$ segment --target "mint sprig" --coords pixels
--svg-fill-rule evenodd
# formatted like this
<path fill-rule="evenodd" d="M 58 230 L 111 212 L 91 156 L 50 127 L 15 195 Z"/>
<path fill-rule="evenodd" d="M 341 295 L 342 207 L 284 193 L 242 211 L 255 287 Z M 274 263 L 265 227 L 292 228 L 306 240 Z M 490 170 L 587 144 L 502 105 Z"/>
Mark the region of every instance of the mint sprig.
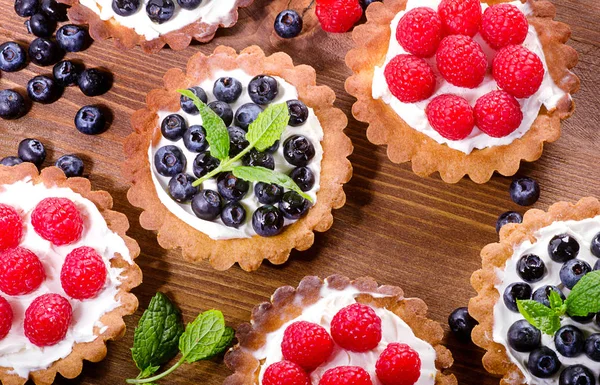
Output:
<path fill-rule="evenodd" d="M 517 300 L 517 306 L 519 311 L 529 323 L 544 333 L 552 336 L 560 327 L 560 316 L 556 311 L 536 301 L 530 300 Z"/>
<path fill-rule="evenodd" d="M 575 286 L 565 302 L 567 313 L 571 316 L 586 316 L 592 313 L 600 312 L 600 271 L 596 270 L 586 274 Z"/>
<path fill-rule="evenodd" d="M 271 184 L 276 184 L 288 189 L 296 192 L 306 199 L 312 202 L 312 199 L 309 195 L 302 191 L 292 178 L 285 174 L 281 173 L 262 167 L 237 166 L 232 169 L 232 173 L 237 177 L 247 181 L 268 183 Z"/>

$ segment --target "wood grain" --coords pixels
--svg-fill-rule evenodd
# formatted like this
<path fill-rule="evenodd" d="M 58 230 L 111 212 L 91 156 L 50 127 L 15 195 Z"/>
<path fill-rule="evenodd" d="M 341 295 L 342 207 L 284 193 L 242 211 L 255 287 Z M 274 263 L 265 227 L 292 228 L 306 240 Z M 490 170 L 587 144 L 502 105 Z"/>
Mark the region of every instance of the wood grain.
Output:
<path fill-rule="evenodd" d="M 479 252 L 484 245 L 497 239 L 494 227 L 497 216 L 507 210 L 525 211 L 510 201 L 508 189 L 511 179 L 497 176 L 481 187 L 465 179 L 455 185 L 444 184 L 437 176 L 423 179 L 414 175 L 408 165 L 394 165 L 387 159 L 384 148 L 371 145 L 365 137 L 366 126 L 351 117 L 350 110 L 354 99 L 344 92 L 343 84 L 349 73 L 343 59 L 352 44 L 349 34 L 329 35 L 314 27 L 314 11 L 307 11 L 308 32 L 296 40 L 284 42 L 274 36 L 272 26 L 275 15 L 286 7 L 287 1 L 258 0 L 249 8 L 242 11 L 237 27 L 219 33 L 211 44 L 193 46 L 182 52 L 166 50 L 150 57 L 138 50 L 117 51 L 111 42 L 94 43 L 86 52 L 67 56 L 82 61 L 89 67 L 105 67 L 114 73 L 116 83 L 110 92 L 100 97 L 87 98 L 76 88 L 67 88 L 62 99 L 51 105 L 34 105 L 27 117 L 14 121 L 0 121 L 0 157 L 15 155 L 18 142 L 27 137 L 39 138 L 49 149 L 45 165 L 51 165 L 62 154 L 77 153 L 85 160 L 86 172 L 95 188 L 107 190 L 113 194 L 116 210 L 126 213 L 131 223 L 130 235 L 140 243 L 142 254 L 138 261 L 144 272 L 144 284 L 135 291 L 143 309 L 157 290 L 168 293 L 182 309 L 186 320 L 209 308 L 222 309 L 230 326 L 247 321 L 253 306 L 268 299 L 277 286 L 295 285 L 306 275 L 344 274 L 351 277 L 372 276 L 382 283 L 402 286 L 408 296 L 418 296 L 429 304 L 431 317 L 446 326 L 447 315 L 456 307 L 464 306 L 474 293 L 469 284 L 470 274 L 480 267 Z M 198 50 L 208 54 L 220 43 L 239 49 L 258 43 L 268 54 L 281 50 L 291 55 L 297 64 L 309 64 L 316 68 L 319 82 L 335 89 L 338 98 L 336 103 L 350 118 L 347 132 L 356 147 L 353 155 L 354 177 L 346 187 L 348 203 L 335 213 L 335 224 L 329 232 L 317 235 L 315 244 L 308 252 L 294 252 L 289 262 L 282 266 L 264 265 L 257 272 L 247 273 L 236 267 L 224 272 L 216 272 L 206 263 L 195 265 L 183 261 L 178 252 L 166 252 L 159 247 L 154 234 L 141 228 L 138 221 L 139 211 L 128 204 L 125 195 L 128 187 L 119 172 L 122 159 L 122 141 L 130 133 L 129 115 L 143 106 L 145 94 L 161 83 L 162 74 L 171 67 L 185 68 L 186 60 Z M 600 5 L 595 0 L 555 0 L 559 20 L 570 24 L 574 33 L 570 43 L 580 54 L 580 62 L 576 70 L 582 81 L 581 91 L 575 96 L 578 111 L 564 124 L 561 140 L 547 146 L 542 158 L 534 164 L 524 164 L 519 174 L 532 176 L 541 183 L 542 195 L 535 207 L 544 209 L 557 200 L 573 201 L 587 195 L 600 196 L 600 171 L 598 165 L 600 142 L 600 119 L 598 115 L 600 76 Z M 130 354 L 133 330 L 141 313 L 139 309 L 136 315 L 126 320 L 129 328 L 125 338 L 109 345 L 108 359 L 98 364 L 87 363 L 79 379 L 68 381 L 60 379 L 56 383 L 83 384 L 122 384 L 125 379 L 138 375 Z M 497 380 L 487 375 L 480 363 L 481 351 L 470 344 L 461 344 L 449 335 L 445 341 L 455 355 L 454 371 L 462 385 L 497 385 Z M 219 359 L 182 367 L 162 383 L 219 385 L 229 372 Z M 81 135 L 74 127 L 73 117 L 80 106 L 93 103 L 107 105 L 113 112 L 111 129 L 97 137 Z M 22 20 L 13 13 L 11 0 L 0 0 L 0 40 L 30 41 Z M 51 67 L 43 68 L 30 64 L 24 71 L 0 75 L 0 88 L 15 88 L 22 91 L 28 79 L 38 74 L 51 73 Z M 303 2 L 294 0 L 293 5 L 301 9 Z"/>

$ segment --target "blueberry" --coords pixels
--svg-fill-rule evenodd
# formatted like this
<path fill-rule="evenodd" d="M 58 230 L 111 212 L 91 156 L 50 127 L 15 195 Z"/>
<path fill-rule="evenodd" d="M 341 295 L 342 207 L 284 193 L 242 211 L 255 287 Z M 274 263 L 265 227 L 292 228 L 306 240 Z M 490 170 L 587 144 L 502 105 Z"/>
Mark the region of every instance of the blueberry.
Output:
<path fill-rule="evenodd" d="M 29 98 L 33 101 L 45 104 L 51 103 L 55 101 L 60 97 L 62 89 L 56 84 L 52 78 L 45 76 L 36 76 L 29 81 L 26 88 Z"/>
<path fill-rule="evenodd" d="M 503 299 L 505 304 L 507 308 L 514 312 L 518 312 L 517 300 L 527 300 L 531 299 L 532 294 L 532 290 L 530 285 L 526 283 L 513 283 L 507 287 L 503 295 Z"/>
<path fill-rule="evenodd" d="M 189 114 L 193 115 L 197 115 L 199 112 L 197 108 L 191 99 L 181 94 L 180 99 L 180 105 L 183 111 Z M 207 96 L 204 90 L 200 87 L 191 87 L 186 90 L 190 91 L 204 103 L 207 103 Z"/>
<path fill-rule="evenodd" d="M 474 327 L 478 324 L 476 320 L 468 313 L 468 307 L 462 307 L 458 308 L 451 313 L 448 319 L 448 323 L 451 330 L 458 339 L 462 341 L 471 341 L 471 333 Z"/>
<path fill-rule="evenodd" d="M 184 132 L 183 137 L 183 141 L 185 146 L 189 151 L 194 152 L 201 152 L 205 151 L 208 147 L 208 143 L 206 139 L 206 132 L 203 126 L 199 125 L 192 125 Z"/>
<path fill-rule="evenodd" d="M 158 173 L 163 176 L 167 176 L 171 177 L 183 172 L 186 168 L 187 160 L 183 153 L 177 146 L 171 145 L 167 145 L 158 149 L 154 156 L 154 161 L 155 167 Z"/>
<path fill-rule="evenodd" d="M 265 204 L 271 205 L 280 202 L 283 195 L 284 190 L 281 186 L 274 184 L 269 184 L 260 182 L 255 185 L 254 190 L 255 195 L 260 203 Z"/>
<path fill-rule="evenodd" d="M 288 125 L 295 127 L 303 125 L 306 121 L 308 119 L 309 111 L 306 105 L 302 102 L 298 100 L 287 100 L 287 105 L 290 117 Z"/>
<path fill-rule="evenodd" d="M 247 130 L 249 125 L 254 121 L 263 110 L 259 105 L 252 103 L 246 103 L 238 108 L 236 112 L 234 117 L 235 121 L 235 124 L 244 130 Z"/>
<path fill-rule="evenodd" d="M 0 160 L 0 164 L 4 166 L 15 166 L 24 162 L 19 158 L 15 156 L 7 156 L 9 157 L 5 157 Z"/>
<path fill-rule="evenodd" d="M 222 77 L 215 81 L 213 88 L 213 93 L 216 99 L 220 101 L 228 103 L 232 103 L 238 100 L 242 92 L 242 85 L 240 81 L 234 78 L 230 77 Z"/>
<path fill-rule="evenodd" d="M 46 157 L 46 151 L 44 145 L 37 139 L 28 138 L 21 141 L 18 146 L 18 155 L 21 160 L 25 162 L 29 162 L 34 164 L 39 167 L 42 164 Z"/>
<path fill-rule="evenodd" d="M 96 135 L 104 132 L 108 128 L 104 114 L 98 106 L 93 105 L 89 105 L 81 108 L 77 113 L 74 120 L 75 126 L 81 133 L 89 135 Z"/>
<path fill-rule="evenodd" d="M 301 33 L 303 25 L 303 19 L 296 11 L 288 9 L 283 11 L 279 13 L 275 20 L 274 25 L 275 32 L 282 38 L 293 38 L 297 36 Z"/>
<path fill-rule="evenodd" d="M 525 281 L 531 283 L 536 282 L 542 279 L 545 273 L 545 265 L 541 258 L 536 255 L 528 254 L 521 257 L 517 263 L 517 271 L 520 277 Z"/>
<path fill-rule="evenodd" d="M 198 218 L 210 221 L 215 219 L 219 216 L 221 212 L 222 200 L 221 196 L 215 191 L 206 189 L 207 190 L 202 190 L 197 194 L 194 197 L 191 204 L 192 210 Z"/>
<path fill-rule="evenodd" d="M 63 155 L 56 161 L 55 166 L 59 168 L 64 172 L 67 177 L 78 177 L 83 175 L 84 165 L 83 161 L 79 157 L 75 155 Z"/>
<path fill-rule="evenodd" d="M 62 54 L 58 45 L 53 41 L 49 39 L 40 37 L 41 38 L 37 38 L 30 43 L 28 51 L 31 61 L 35 64 L 41 66 L 46 66 L 54 64 L 61 59 Z"/>
<path fill-rule="evenodd" d="M 277 97 L 278 93 L 278 85 L 277 81 L 273 77 L 266 75 L 258 75 L 251 80 L 248 86 L 248 93 L 250 97 L 253 102 L 259 105 L 265 105 L 270 103 Z"/>
<path fill-rule="evenodd" d="M 290 176 L 298 186 L 301 190 L 305 192 L 310 190 L 314 187 L 315 179 L 313 172 L 307 167 L 298 167 L 293 169 Z"/>
<path fill-rule="evenodd" d="M 53 68 L 53 76 L 57 84 L 58 84 L 64 87 L 71 86 L 78 84 L 78 82 L 82 69 L 80 65 L 76 63 L 69 60 L 65 60 L 57 63 Z"/>
<path fill-rule="evenodd" d="M 508 343 L 511 348 L 519 352 L 531 352 L 540 346 L 541 342 L 541 332 L 526 320 L 519 320 L 512 324 L 509 329 L 507 335 Z"/>
<path fill-rule="evenodd" d="M 233 157 L 237 155 L 245 149 L 249 144 L 245 137 L 246 133 L 242 128 L 235 126 L 231 126 L 227 129 L 229 134 L 230 140 L 230 147 L 229 156 Z"/>
<path fill-rule="evenodd" d="M 221 218 L 224 224 L 229 227 L 239 228 L 246 220 L 246 211 L 244 207 L 238 202 L 230 202 L 223 207 L 221 214 Z"/>
<path fill-rule="evenodd" d="M 135 14 L 138 10 L 140 6 L 140 0 L 112 0 L 112 9 L 117 15 L 126 17 Z"/>
<path fill-rule="evenodd" d="M 599 258 L 600 258 L 600 232 L 595 235 L 595 236 L 592 240 L 590 250 L 593 255 Z"/>
<path fill-rule="evenodd" d="M 315 155 L 315 149 L 311 142 L 306 137 L 298 135 L 293 135 L 285 140 L 283 150 L 283 154 L 286 161 L 295 166 L 301 167 L 306 166 Z"/>
<path fill-rule="evenodd" d="M 112 86 L 112 76 L 109 72 L 96 68 L 83 70 L 79 77 L 78 82 L 80 90 L 87 96 L 99 96 L 109 91 Z"/>
<path fill-rule="evenodd" d="M 506 224 L 511 223 L 518 223 L 516 224 L 522 223 L 523 218 L 521 214 L 517 212 L 513 211 L 507 211 L 499 216 L 496 223 L 496 232 L 499 233 L 501 228 Z"/>
<path fill-rule="evenodd" d="M 263 167 L 274 171 L 275 165 L 274 159 L 271 154 L 264 152 L 258 152 L 257 150 L 253 149 L 243 157 L 242 161 L 245 166 Z"/>
<path fill-rule="evenodd" d="M 561 268 L 559 274 L 561 281 L 568 289 L 572 289 L 579 281 L 585 275 L 592 270 L 590 265 L 586 262 L 582 260 L 576 259 L 572 259 L 564 264 Z"/>
<path fill-rule="evenodd" d="M 532 205 L 539 199 L 540 193 L 540 189 L 538 183 L 534 179 L 527 177 L 517 179 L 513 180 L 510 186 L 510 195 L 512 200 L 519 205 L 524 206 L 528 206 Z"/>
<path fill-rule="evenodd" d="M 587 357 L 596 362 L 600 362 L 600 333 L 596 333 L 589 336 L 585 343 L 585 353 Z"/>
<path fill-rule="evenodd" d="M 150 20 L 154 22 L 160 24 L 164 23 L 170 20 L 173 16 L 175 12 L 175 5 L 172 0 L 149 0 L 146 6 L 146 12 Z"/>
<path fill-rule="evenodd" d="M 585 324 L 589 323 L 593 320 L 596 315 L 595 313 L 589 313 L 588 315 L 584 316 L 571 316 L 571 318 L 572 320 L 581 324 Z"/>
<path fill-rule="evenodd" d="M 193 172 L 196 177 L 200 178 L 204 176 L 215 169 L 219 166 L 220 162 L 217 158 L 212 157 L 209 152 L 203 152 L 198 154 L 194 160 L 193 165 Z"/>
<path fill-rule="evenodd" d="M 51 37 L 56 29 L 57 25 L 56 21 L 52 18 L 44 13 L 37 13 L 32 15 L 29 20 L 25 22 L 26 27 L 29 33 L 39 37 Z"/>
<path fill-rule="evenodd" d="M 85 49 L 87 44 L 89 40 L 87 30 L 80 26 L 72 24 L 66 24 L 59 28 L 56 34 L 56 39 L 59 46 L 64 50 L 68 52 L 79 52 Z"/>
<path fill-rule="evenodd" d="M 596 261 L 596 262 L 594 266 L 594 270 L 600 270 L 600 260 Z"/>
<path fill-rule="evenodd" d="M 33 15 L 38 12 L 39 8 L 39 0 L 15 0 L 14 7 L 15 11 L 19 17 L 29 17 Z"/>
<path fill-rule="evenodd" d="M 192 185 L 196 179 L 188 174 L 183 173 L 179 173 L 172 177 L 169 182 L 168 187 L 170 196 L 176 201 L 180 203 L 185 203 L 190 202 L 195 195 L 199 192 L 199 188 Z"/>
<path fill-rule="evenodd" d="M 595 325 L 598 327 L 600 327 L 600 313 L 597 313 L 595 317 Z M 10 158 L 12 157 L 7 157 Z"/>
<path fill-rule="evenodd" d="M 24 98 L 18 93 L 12 90 L 0 90 L 0 118 L 5 119 L 16 119 L 26 114 L 27 109 Z"/>
<path fill-rule="evenodd" d="M 242 199 L 247 193 L 249 189 L 249 183 L 243 180 L 235 177 L 232 173 L 228 172 L 220 174 L 217 180 L 217 187 L 219 192 L 223 197 L 225 199 L 229 201 L 238 201 Z"/>
<path fill-rule="evenodd" d="M 41 0 L 41 11 L 43 12 L 57 21 L 65 21 L 68 19 L 67 14 L 68 5 L 59 3 L 55 0 Z"/>
<path fill-rule="evenodd" d="M 177 0 L 177 2 L 180 6 L 182 8 L 188 10 L 193 10 L 199 7 L 202 2 L 202 0 Z"/>
<path fill-rule="evenodd" d="M 280 141 L 278 140 L 276 140 L 273 145 L 265 150 L 265 152 L 273 154 L 274 153 L 278 150 L 280 145 Z"/>
<path fill-rule="evenodd" d="M 581 354 L 583 351 L 585 343 L 585 337 L 582 331 L 577 327 L 570 325 L 566 325 L 559 329 L 554 336 L 554 340 L 557 352 L 566 357 L 575 357 Z"/>
<path fill-rule="evenodd" d="M 270 205 L 265 205 L 260 207 L 253 213 L 252 220 L 252 224 L 253 228 L 258 235 L 265 237 L 275 236 L 283 230 L 284 223 L 284 219 L 283 215 L 279 209 Z"/>
<path fill-rule="evenodd" d="M 527 364 L 527 366 L 531 374 L 539 378 L 549 378 L 557 374 L 561 367 L 561 364 L 555 352 L 551 349 L 547 347 L 541 347 L 530 354 Z"/>
<path fill-rule="evenodd" d="M 542 304 L 546 306 L 546 307 L 550 307 L 549 296 L 552 290 L 558 293 L 564 302 L 566 298 L 562 291 L 558 287 L 554 286 L 547 285 L 536 289 L 532 296 L 533 300 Z"/>
<path fill-rule="evenodd" d="M 284 193 L 281 200 L 278 205 L 285 218 L 293 220 L 299 219 L 301 217 L 307 212 L 311 205 L 310 201 L 303 197 L 295 191 L 289 191 Z"/>
<path fill-rule="evenodd" d="M 568 261 L 577 257 L 580 247 L 580 246 L 576 239 L 568 234 L 560 234 L 554 236 L 550 241 L 548 247 L 548 252 L 551 259 L 556 262 L 563 263 Z"/>
<path fill-rule="evenodd" d="M 233 121 L 233 111 L 231 107 L 227 103 L 220 101 L 214 101 L 208 104 L 208 105 L 223 121 L 226 126 L 230 126 Z"/>
<path fill-rule="evenodd" d="M 571 366 L 567 367 L 561 374 L 559 380 L 559 385 L 595 385 L 596 381 L 594 375 L 591 370 L 582 365 L 578 364 Z"/>
<path fill-rule="evenodd" d="M 366 10 L 369 5 L 375 2 L 381 2 L 384 0 L 359 0 L 359 2 L 364 11 L 365 10 Z"/>
<path fill-rule="evenodd" d="M 187 129 L 187 124 L 185 120 L 181 115 L 177 114 L 171 114 L 164 118 L 161 124 L 161 132 L 163 136 L 167 139 L 172 141 L 176 141 L 182 138 Z"/>
<path fill-rule="evenodd" d="M 6 42 L 0 45 L 0 70 L 7 72 L 12 72 L 17 71 L 25 67 L 26 63 L 27 54 L 25 50 L 22 46 L 15 42 Z"/>

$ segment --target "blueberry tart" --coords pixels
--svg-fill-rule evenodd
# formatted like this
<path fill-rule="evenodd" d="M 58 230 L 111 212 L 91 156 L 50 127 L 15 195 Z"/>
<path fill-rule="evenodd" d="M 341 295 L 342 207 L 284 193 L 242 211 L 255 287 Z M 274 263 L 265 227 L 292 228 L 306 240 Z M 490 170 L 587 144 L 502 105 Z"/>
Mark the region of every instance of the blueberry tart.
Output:
<path fill-rule="evenodd" d="M 188 63 L 187 74 L 173 68 L 165 74 L 165 88 L 151 91 L 148 95 L 146 108 L 135 113 L 131 121 L 135 131 L 125 142 L 126 161 L 123 170 L 132 183 L 127 197 L 133 205 L 144 209 L 139 219 L 144 228 L 158 231 L 158 243 L 166 249 L 181 248 L 185 258 L 194 261 L 208 259 L 216 269 L 227 269 L 237 262 L 245 270 L 256 270 L 265 258 L 279 265 L 287 260 L 292 249 L 305 250 L 315 241 L 313 231 L 326 231 L 333 223 L 331 211 L 346 203 L 342 185 L 349 180 L 352 170 L 347 158 L 352 152 L 351 142 L 343 132 L 348 120 L 341 111 L 333 107 L 334 93 L 327 87 L 317 86 L 314 68 L 307 66 L 294 66 L 289 55 L 278 53 L 267 57 L 257 46 L 250 47 L 237 54 L 233 49 L 221 46 L 211 55 L 195 54 Z"/>

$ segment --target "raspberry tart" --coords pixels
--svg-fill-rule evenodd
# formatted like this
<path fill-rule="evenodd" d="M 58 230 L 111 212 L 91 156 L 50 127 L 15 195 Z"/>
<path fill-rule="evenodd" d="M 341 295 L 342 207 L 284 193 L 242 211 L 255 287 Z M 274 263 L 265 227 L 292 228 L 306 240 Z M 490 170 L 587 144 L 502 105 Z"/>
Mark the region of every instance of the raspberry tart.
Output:
<path fill-rule="evenodd" d="M 305 65 L 294 66 L 290 57 L 282 53 L 267 56 L 255 45 L 237 53 L 232 48 L 218 47 L 212 55 L 196 54 L 189 60 L 186 74 L 176 69 L 169 70 L 164 77 L 165 87 L 151 91 L 147 98 L 147 108 L 136 112 L 132 119 L 134 131 L 126 140 L 124 172 L 133 184 L 128 193 L 129 202 L 145 210 L 140 217 L 140 223 L 145 229 L 158 231 L 158 243 L 166 249 L 181 248 L 185 258 L 194 261 L 208 259 L 215 268 L 223 270 L 238 262 L 244 270 L 256 270 L 265 258 L 279 265 L 287 260 L 292 249 L 305 250 L 314 242 L 314 231 L 326 231 L 333 224 L 332 209 L 342 207 L 346 200 L 342 185 L 350 179 L 352 168 L 347 158 L 352 152 L 351 142 L 343 132 L 347 122 L 346 116 L 332 105 L 336 96 L 330 88 L 316 85 L 315 69 Z"/>
<path fill-rule="evenodd" d="M 121 337 L 126 329 L 122 316 L 133 314 L 138 306 L 137 298 L 129 291 L 142 282 L 141 270 L 133 261 L 139 254 L 139 245 L 124 234 L 129 226 L 125 215 L 112 211 L 112 197 L 104 191 L 92 191 L 88 180 L 83 178 L 68 178 L 56 167 L 45 168 L 40 174 L 31 162 L 11 167 L 0 166 L 0 336 L 0 381 L 6 385 L 18 385 L 26 383 L 30 379 L 38 385 L 53 383 L 57 373 L 66 378 L 74 378 L 81 373 L 83 361 L 99 362 L 106 356 L 106 342 Z"/>
<path fill-rule="evenodd" d="M 502 384 L 595 384 L 600 374 L 600 317 L 596 314 L 600 309 L 597 292 L 600 285 L 600 202 L 594 198 L 585 198 L 574 204 L 563 202 L 552 205 L 547 212 L 532 209 L 525 213 L 523 224 L 506 224 L 500 232 L 500 241 L 486 246 L 481 252 L 483 268 L 472 275 L 471 282 L 478 295 L 469 302 L 469 312 L 479 323 L 472 332 L 473 343 L 487 350 L 482 362 L 489 373 L 503 377 Z"/>
<path fill-rule="evenodd" d="M 561 121 L 572 114 L 575 106 L 570 96 L 579 89 L 579 79 L 570 71 L 579 59 L 576 51 L 564 44 L 571 34 L 568 25 L 554 21 L 555 9 L 550 2 L 543 0 L 480 2 L 476 0 L 391 0 L 383 3 L 376 2 L 367 9 L 367 23 L 354 29 L 353 38 L 357 46 L 348 53 L 345 61 L 354 73 L 346 82 L 346 90 L 358 99 L 352 110 L 356 118 L 369 124 L 367 135 L 370 142 L 387 145 L 388 158 L 397 163 L 411 161 L 414 172 L 424 177 L 438 171 L 445 182 L 456 183 L 466 174 L 477 183 L 486 183 L 496 170 L 503 175 L 515 175 L 522 160 L 535 161 L 541 156 L 544 142 L 556 141 L 560 135 Z"/>
<path fill-rule="evenodd" d="M 421 299 L 404 298 L 401 288 L 390 286 L 380 286 L 369 277 L 353 280 L 334 274 L 323 281 L 317 277 L 305 277 L 296 289 L 288 286 L 277 289 L 269 301 L 258 306 L 253 310 L 251 323 L 240 325 L 236 335 L 239 343 L 226 354 L 225 363 L 235 372 L 225 380 L 224 385 L 271 385 L 280 384 L 319 385 L 347 384 L 368 385 L 457 384 L 456 377 L 443 373 L 454 363 L 450 351 L 440 344 L 444 334 L 440 324 L 426 318 L 427 307 Z"/>

